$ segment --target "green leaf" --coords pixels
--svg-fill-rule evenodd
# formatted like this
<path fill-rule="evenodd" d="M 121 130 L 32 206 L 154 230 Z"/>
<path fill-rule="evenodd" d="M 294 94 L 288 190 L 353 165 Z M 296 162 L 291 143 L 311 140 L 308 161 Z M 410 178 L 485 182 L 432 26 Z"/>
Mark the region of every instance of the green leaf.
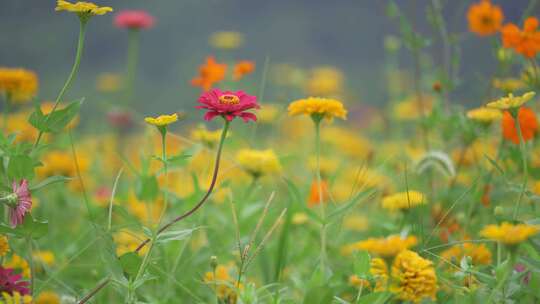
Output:
<path fill-rule="evenodd" d="M 34 161 L 27 155 L 21 154 L 17 154 L 19 155 L 14 155 L 9 158 L 9 162 L 7 168 L 7 173 L 9 178 L 13 180 L 19 180 L 24 178 L 29 179 L 34 176 Z"/>
<path fill-rule="evenodd" d="M 158 235 L 157 239 L 157 243 L 167 243 L 171 241 L 180 240 L 182 240 L 188 238 L 195 231 L 200 228 L 192 228 L 194 229 L 173 230 L 164 232 Z"/>
<path fill-rule="evenodd" d="M 51 176 L 42 181 L 35 185 L 29 187 L 31 191 L 35 191 L 39 190 L 44 187 L 48 186 L 55 183 L 63 182 L 71 180 L 71 178 L 63 176 Z"/>
<path fill-rule="evenodd" d="M 143 175 L 138 178 L 136 185 L 136 195 L 139 200 L 146 201 L 151 201 L 157 198 L 159 191 L 159 187 L 157 179 L 154 175 Z"/>
<path fill-rule="evenodd" d="M 185 166 L 188 162 L 189 158 L 190 158 L 193 156 L 189 154 L 180 154 L 170 157 L 168 157 L 167 160 L 169 166 L 180 167 L 181 167 Z"/>
<path fill-rule="evenodd" d="M 61 109 L 57 109 L 52 113 L 45 115 L 41 110 L 40 106 L 38 104 L 35 110 L 30 116 L 28 122 L 37 129 L 44 133 L 59 132 L 65 128 L 73 119 L 79 112 L 82 103 L 84 99 L 81 99 L 76 101 L 72 102 L 65 107 Z"/>
<path fill-rule="evenodd" d="M 131 278 L 136 276 L 142 262 L 142 258 L 137 254 L 133 252 L 128 252 L 119 257 L 119 260 L 122 268 L 127 278 Z"/>

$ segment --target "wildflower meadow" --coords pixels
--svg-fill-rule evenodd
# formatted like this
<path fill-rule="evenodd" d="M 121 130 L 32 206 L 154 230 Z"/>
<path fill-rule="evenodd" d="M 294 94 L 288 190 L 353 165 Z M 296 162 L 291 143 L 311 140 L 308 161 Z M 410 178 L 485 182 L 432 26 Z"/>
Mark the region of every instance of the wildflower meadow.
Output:
<path fill-rule="evenodd" d="M 37 22 L 31 30 L 69 47 L 61 57 L 33 43 L 37 63 L 60 58 L 53 71 L 43 71 L 21 61 L 0 59 L 0 161 L 0 304 L 120 303 L 311 304 L 426 303 L 540 303 L 540 148 L 538 115 L 540 110 L 540 3 L 535 0 L 409 1 L 385 0 L 377 1 L 378 16 L 388 27 L 377 42 L 362 38 L 363 27 L 346 40 L 379 45 L 384 62 L 363 69 L 377 78 L 377 88 L 358 82 L 345 67 L 309 60 L 311 50 L 295 63 L 274 60 L 272 52 L 286 52 L 295 46 L 276 39 L 267 54 L 254 54 L 250 36 L 225 16 L 230 27 L 207 33 L 204 50 L 194 51 L 197 62 L 188 70 L 190 81 L 171 80 L 176 84 L 146 98 L 144 83 L 156 75 L 140 65 L 161 60 L 140 50 L 151 47 L 167 49 L 169 40 L 180 40 L 189 49 L 189 38 L 160 36 L 161 44 L 149 45 L 155 28 L 167 28 L 174 12 L 156 8 L 169 1 L 137 2 L 138 7 L 128 8 L 129 2 L 101 0 L 97 3 L 51 0 L 44 6 L 69 36 L 45 32 Z M 94 52 L 105 62 L 111 51 L 121 54 L 120 69 L 103 70 L 91 81 L 83 74 L 92 65 L 87 54 Z M 118 51 L 106 47 L 113 42 L 100 36 L 104 31 L 121 33 L 127 43 Z M 465 60 L 467 43 L 474 43 L 487 70 Z M 348 48 L 326 34 L 321 38 L 328 48 Z M 2 55 L 16 47 L 2 39 Z M 359 98 L 358 91 L 371 91 L 372 101 Z M 4 27 L 0 17 L 0 33 L 8 35 L 17 29 Z M 39 2 L 27 0 L 2 0 L 0 10 L 10 2 Z M 165 58 L 171 67 L 185 58 Z M 172 91 L 175 100 L 163 100 Z M 316 22 L 333 23 L 332 17 Z M 346 5 L 333 0 L 331 6 Z"/>

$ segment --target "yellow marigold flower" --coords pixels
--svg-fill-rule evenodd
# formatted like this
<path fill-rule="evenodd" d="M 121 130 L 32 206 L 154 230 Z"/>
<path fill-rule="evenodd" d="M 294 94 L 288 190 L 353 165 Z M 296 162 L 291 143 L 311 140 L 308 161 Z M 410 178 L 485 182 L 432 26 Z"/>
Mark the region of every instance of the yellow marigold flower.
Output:
<path fill-rule="evenodd" d="M 173 123 L 177 121 L 178 119 L 178 115 L 179 114 L 176 113 L 169 115 L 161 115 L 157 117 L 146 117 L 145 120 L 146 123 L 159 127 L 163 127 Z"/>
<path fill-rule="evenodd" d="M 369 288 L 370 286 L 370 284 L 368 280 L 360 278 L 356 275 L 352 275 L 350 276 L 349 277 L 349 285 L 350 285 L 356 288 Z"/>
<path fill-rule="evenodd" d="M 122 82 L 122 79 L 120 75 L 113 73 L 103 73 L 99 75 L 98 76 L 96 82 L 96 89 L 101 92 L 115 92 L 119 90 L 121 86 Z"/>
<path fill-rule="evenodd" d="M 5 94 L 10 102 L 21 103 L 31 100 L 36 95 L 38 88 L 38 78 L 35 72 L 20 68 L 6 68 L 0 67 L 0 93 Z"/>
<path fill-rule="evenodd" d="M 487 265 L 491 264 L 492 259 L 492 255 L 490 250 L 483 244 L 465 243 L 463 244 L 455 245 L 446 250 L 441 253 L 442 260 L 452 262 L 458 266 L 463 257 L 467 256 L 471 257 L 472 261 L 474 265 Z"/>
<path fill-rule="evenodd" d="M 202 143 L 208 147 L 212 147 L 220 141 L 222 131 L 220 130 L 211 131 L 207 129 L 205 125 L 199 125 L 197 128 L 191 131 L 190 138 L 195 141 Z"/>
<path fill-rule="evenodd" d="M 2 257 L 6 255 L 9 251 L 10 249 L 8 241 L 8 239 L 5 235 L 1 235 L 0 238 L 0 257 Z"/>
<path fill-rule="evenodd" d="M 399 235 L 391 235 L 385 238 L 368 238 L 367 240 L 361 241 L 345 246 L 342 250 L 342 254 L 348 255 L 355 251 L 362 250 L 368 251 L 371 254 L 379 256 L 385 258 L 390 258 L 396 256 L 400 252 L 415 246 L 419 242 L 415 236 L 402 237 Z"/>
<path fill-rule="evenodd" d="M 481 230 L 480 235 L 487 238 L 492 239 L 507 245 L 515 245 L 523 242 L 540 231 L 540 225 L 536 225 L 520 224 L 514 225 L 508 222 L 504 222 L 500 225 L 489 225 L 485 227 Z"/>
<path fill-rule="evenodd" d="M 29 278 L 31 274 L 31 271 L 28 262 L 24 259 L 18 255 L 14 254 L 13 254 L 11 258 L 4 263 L 4 267 L 14 269 L 20 272 L 24 277 Z"/>
<path fill-rule="evenodd" d="M 470 110 L 467 112 L 467 116 L 469 119 L 483 123 L 490 123 L 501 119 L 502 117 L 502 113 L 500 110 L 491 108 L 482 107 Z"/>
<path fill-rule="evenodd" d="M 370 264 L 370 273 L 374 276 L 375 282 L 375 291 L 382 291 L 386 290 L 386 288 L 388 280 L 388 267 L 385 261 L 381 258 L 372 258 Z"/>
<path fill-rule="evenodd" d="M 231 50 L 239 48 L 243 44 L 244 38 L 241 32 L 227 31 L 219 31 L 212 34 L 209 39 L 209 44 L 213 47 L 219 49 Z"/>
<path fill-rule="evenodd" d="M 515 96 L 511 93 L 507 96 L 491 102 L 487 104 L 487 107 L 502 110 L 506 110 L 520 107 L 521 106 L 527 102 L 535 96 L 535 92 L 530 91 L 526 93 L 521 96 Z"/>
<path fill-rule="evenodd" d="M 55 292 L 49 291 L 44 291 L 39 294 L 35 301 L 35 304 L 60 304 L 61 300 L 59 296 Z"/>
<path fill-rule="evenodd" d="M 494 87 L 503 91 L 510 92 L 516 91 L 522 89 L 526 87 L 526 83 L 523 80 L 515 78 L 505 78 L 503 79 L 497 78 L 493 80 L 493 87 Z"/>
<path fill-rule="evenodd" d="M 330 96 L 338 94 L 343 91 L 343 87 L 344 77 L 343 72 L 336 68 L 331 66 L 323 66 L 315 68 L 311 72 L 311 74 L 307 81 L 306 86 L 306 92 L 311 95 L 320 96 Z"/>
<path fill-rule="evenodd" d="M 40 251 L 34 252 L 33 257 L 36 261 L 40 261 L 39 262 L 48 266 L 52 266 L 55 262 L 55 256 L 53 252 L 51 251 L 45 250 Z"/>
<path fill-rule="evenodd" d="M 243 149 L 238 151 L 236 155 L 236 160 L 242 168 L 254 177 L 258 177 L 269 174 L 281 173 L 281 166 L 277 157 L 273 150 L 269 149 L 265 150 Z"/>
<path fill-rule="evenodd" d="M 110 7 L 100 7 L 93 3 L 89 2 L 84 2 L 80 1 L 75 3 L 71 3 L 67 1 L 61 0 L 57 0 L 57 5 L 55 9 L 57 11 L 65 11 L 77 13 L 81 18 L 83 17 L 87 18 L 96 15 L 103 15 L 109 12 L 111 12 L 114 10 Z"/>
<path fill-rule="evenodd" d="M 393 211 L 398 210 L 408 209 L 420 205 L 426 204 L 425 198 L 424 194 L 418 191 L 412 190 L 407 191 L 409 192 L 402 192 L 387 196 L 383 197 L 382 204 L 383 208 Z"/>
<path fill-rule="evenodd" d="M 434 300 L 436 299 L 437 285 L 437 279 L 433 263 L 429 260 L 423 258 L 413 251 L 405 250 L 396 256 L 392 266 L 392 277 L 390 291 L 397 294 L 397 296 L 400 300 L 418 303 L 427 298 Z"/>
<path fill-rule="evenodd" d="M 313 97 L 309 97 L 309 98 L 297 100 L 291 103 L 288 108 L 289 115 L 292 116 L 304 114 L 314 117 L 318 117 L 325 118 L 330 120 L 335 117 L 346 119 L 347 111 L 341 102 L 337 100 L 333 99 Z"/>
<path fill-rule="evenodd" d="M 32 302 L 32 297 L 29 295 L 22 295 L 18 292 L 14 292 L 13 294 L 10 294 L 6 292 L 2 292 L 1 294 L 3 299 L 1 301 L 0 299 L 0 304 L 31 304 Z"/>

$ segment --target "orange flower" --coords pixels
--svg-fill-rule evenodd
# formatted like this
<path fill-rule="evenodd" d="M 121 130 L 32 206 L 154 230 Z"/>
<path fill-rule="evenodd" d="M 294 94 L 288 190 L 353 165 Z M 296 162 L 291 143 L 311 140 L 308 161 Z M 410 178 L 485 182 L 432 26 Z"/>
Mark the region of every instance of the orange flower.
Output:
<path fill-rule="evenodd" d="M 518 117 L 521 131 L 524 141 L 531 140 L 534 136 L 538 129 L 538 121 L 534 112 L 530 109 L 526 107 L 521 107 L 518 113 Z M 510 113 L 510 112 L 506 111 L 503 113 L 502 124 L 502 132 L 504 138 L 511 141 L 516 144 L 520 143 L 519 136 L 517 130 L 515 126 L 515 120 Z"/>
<path fill-rule="evenodd" d="M 234 66 L 233 77 L 234 80 L 237 81 L 244 77 L 244 76 L 249 74 L 253 72 L 255 69 L 255 64 L 253 61 L 243 60 L 241 61 L 240 61 Z"/>
<path fill-rule="evenodd" d="M 309 198 L 308 199 L 308 207 L 313 207 L 319 205 L 321 200 L 320 198 L 320 194 L 322 191 L 322 201 L 324 202 L 328 201 L 329 197 L 328 185 L 326 181 L 322 180 L 321 183 L 321 190 L 319 193 L 319 189 L 318 184 L 316 180 L 314 180 L 311 185 Z"/>
<path fill-rule="evenodd" d="M 518 53 L 526 57 L 531 58 L 535 57 L 538 51 L 540 53 L 540 31 L 537 30 L 539 23 L 535 17 L 528 17 L 524 23 L 523 31 L 516 25 L 511 23 L 506 25 L 501 29 L 503 46 L 506 48 L 512 48 Z"/>
<path fill-rule="evenodd" d="M 504 17 L 503 13 L 500 7 L 496 5 L 491 4 L 490 0 L 482 0 L 481 2 L 472 4 L 469 8 L 467 15 L 469 26 L 469 30 L 474 33 L 480 36 L 487 36 L 495 34 L 501 28 Z"/>
<path fill-rule="evenodd" d="M 214 56 L 210 56 L 206 58 L 206 63 L 199 67 L 199 76 L 192 79 L 191 84 L 194 86 L 199 86 L 205 91 L 211 89 L 214 84 L 223 80 L 225 76 L 227 65 L 216 62 Z"/>

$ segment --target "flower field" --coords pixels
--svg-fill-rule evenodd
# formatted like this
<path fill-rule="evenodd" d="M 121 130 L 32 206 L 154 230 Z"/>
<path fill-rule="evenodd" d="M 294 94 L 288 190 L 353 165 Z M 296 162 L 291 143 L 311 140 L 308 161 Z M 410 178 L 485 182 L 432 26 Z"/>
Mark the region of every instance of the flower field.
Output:
<path fill-rule="evenodd" d="M 54 39 L 69 40 L 73 52 L 55 72 L 63 79 L 52 96 L 43 96 L 42 87 L 51 88 L 51 77 L 41 77 L 32 66 L 0 60 L 0 100 L 2 105 L 0 145 L 0 304 L 120 303 L 311 304 L 426 303 L 540 303 L 540 147 L 538 114 L 540 110 L 540 4 L 533 0 L 503 5 L 502 1 L 378 1 L 393 32 L 384 38 L 383 92 L 374 92 L 385 100 L 374 103 L 359 101 L 353 92 L 360 84 L 334 65 L 274 62 L 269 54 L 264 61 L 248 59 L 250 39 L 240 31 L 218 30 L 212 33 L 189 82 L 177 82 L 177 92 L 196 92 L 197 98 L 160 104 L 160 97 L 145 101 L 153 111 L 138 111 L 145 72 L 139 64 L 153 59 L 141 55 L 140 49 L 155 27 L 166 26 L 148 4 L 146 9 L 115 9 L 115 1 L 81 2 L 58 0 L 49 7 L 60 23 L 76 20 L 80 28 L 70 28 L 75 38 L 61 36 Z M 102 71 L 94 83 L 80 83 L 91 35 L 100 35 L 92 28 L 108 22 L 110 31 L 123 32 L 127 38 L 123 72 Z M 465 82 L 462 45 L 471 40 L 483 47 L 492 72 L 476 71 L 474 83 Z M 466 32 L 454 32 L 447 10 L 461 4 L 457 21 L 466 24 Z M 409 5 L 418 11 L 430 28 L 419 28 Z"/>

